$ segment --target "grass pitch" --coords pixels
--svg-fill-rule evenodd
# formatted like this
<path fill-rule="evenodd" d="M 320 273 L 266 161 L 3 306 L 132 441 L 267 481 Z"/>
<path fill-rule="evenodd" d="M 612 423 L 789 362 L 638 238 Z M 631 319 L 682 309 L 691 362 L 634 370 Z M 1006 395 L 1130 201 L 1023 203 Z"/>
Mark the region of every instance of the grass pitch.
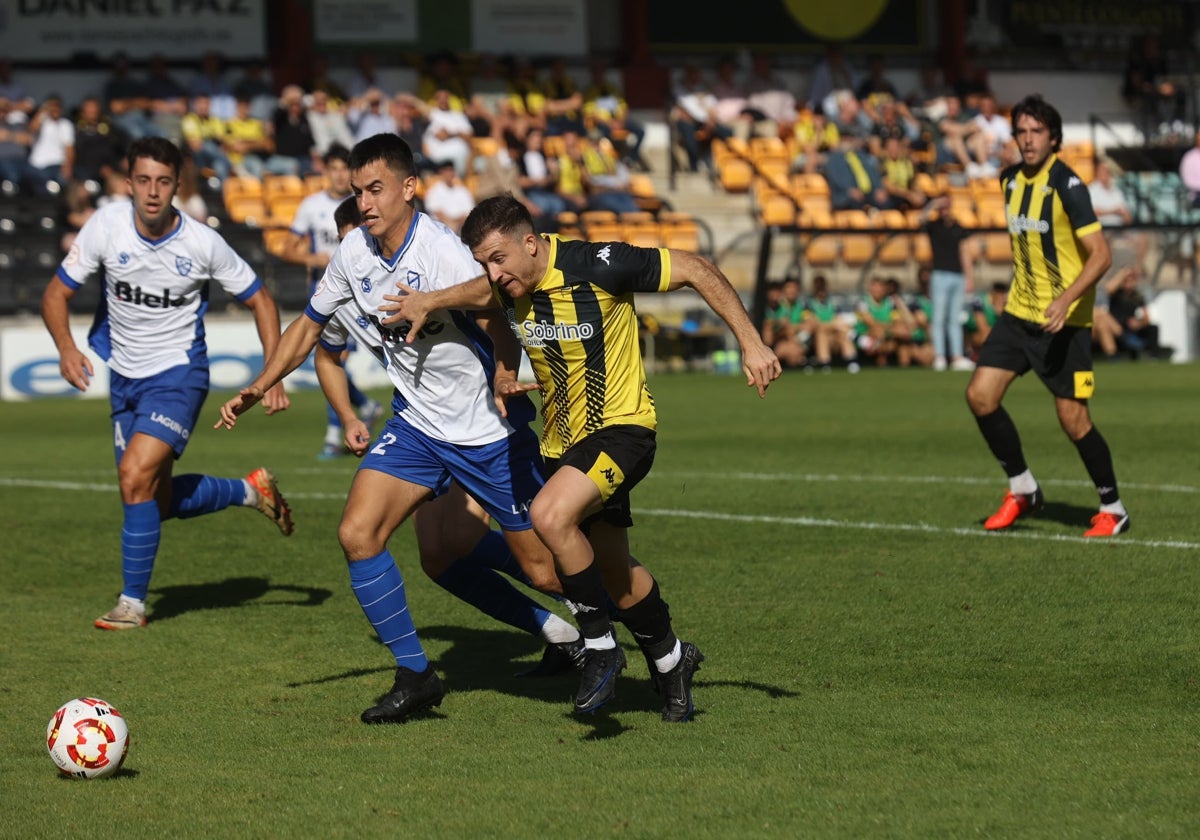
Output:
<path fill-rule="evenodd" d="M 656 468 L 635 493 L 634 549 L 660 579 L 681 637 L 695 640 L 708 658 L 697 679 L 695 723 L 663 725 L 640 658 L 622 630 L 630 661 L 612 705 L 590 719 L 569 714 L 574 677 L 531 683 L 511 676 L 537 658 L 541 643 L 477 614 L 423 578 L 408 525 L 393 538 L 418 630 L 451 692 L 436 713 L 399 726 L 365 727 L 357 715 L 391 685 L 392 666 L 350 593 L 335 533 L 354 462 L 318 463 L 324 409 L 315 393 L 298 394 L 284 416 L 251 415 L 233 434 L 209 429 L 223 395 L 213 394 L 179 471 L 239 476 L 260 463 L 274 467 L 296 511 L 297 535 L 285 540 L 255 512 L 238 510 L 165 526 L 150 597 L 151 623 L 144 631 L 105 634 L 90 627 L 118 593 L 120 512 L 104 400 L 0 405 L 0 523 L 3 527 L 0 650 L 0 804 L 7 836 L 426 837 L 540 836 L 723 837 L 1195 836 L 1200 829 L 1200 614 L 1198 366 L 1102 366 L 1092 414 L 1112 448 L 1133 531 L 1105 544 L 1080 539 L 1097 502 L 1078 457 L 1057 426 L 1050 398 L 1036 381 L 1018 381 L 1006 402 L 1048 499 L 1044 513 L 1003 535 L 986 535 L 979 524 L 999 503 L 1005 484 L 962 402 L 964 375 L 896 370 L 808 377 L 788 372 L 761 403 L 737 378 L 687 374 L 652 379 L 661 422 Z M 86 783 L 60 779 L 45 752 L 44 726 L 58 704 L 89 693 L 110 700 L 129 720 L 132 744 L 124 771 L 114 779 Z"/>

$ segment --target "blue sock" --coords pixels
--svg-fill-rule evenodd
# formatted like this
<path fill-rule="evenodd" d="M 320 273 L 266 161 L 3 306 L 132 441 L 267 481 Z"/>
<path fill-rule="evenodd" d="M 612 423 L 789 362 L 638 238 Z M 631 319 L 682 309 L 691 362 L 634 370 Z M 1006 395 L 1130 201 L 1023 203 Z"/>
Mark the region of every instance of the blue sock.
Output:
<path fill-rule="evenodd" d="M 369 400 L 366 394 L 361 391 L 356 385 L 347 371 L 347 382 L 350 401 L 353 407 L 360 408 L 367 404 Z"/>
<path fill-rule="evenodd" d="M 376 631 L 380 639 L 392 652 L 398 665 L 421 673 L 428 667 L 428 661 L 421 645 L 408 608 L 402 576 L 391 554 L 386 549 L 376 556 L 348 564 L 352 588 L 366 616 Z"/>
<path fill-rule="evenodd" d="M 219 511 L 234 505 L 241 505 L 246 493 L 245 484 L 242 479 L 227 479 L 197 474 L 187 474 L 173 477 L 171 505 L 165 519 L 175 518 L 184 519 Z"/>
<path fill-rule="evenodd" d="M 121 537 L 122 555 L 123 595 L 145 601 L 161 535 L 161 523 L 157 502 L 152 500 L 134 504 L 124 504 L 124 519 Z"/>
<path fill-rule="evenodd" d="M 472 562 L 467 558 L 460 558 L 435 579 L 435 583 L 458 598 L 499 621 L 536 636 L 552 614 L 516 589 L 495 571 Z"/>
<path fill-rule="evenodd" d="M 341 428 L 341 422 L 337 414 L 334 410 L 331 405 L 326 403 L 327 425 L 338 428 Z"/>

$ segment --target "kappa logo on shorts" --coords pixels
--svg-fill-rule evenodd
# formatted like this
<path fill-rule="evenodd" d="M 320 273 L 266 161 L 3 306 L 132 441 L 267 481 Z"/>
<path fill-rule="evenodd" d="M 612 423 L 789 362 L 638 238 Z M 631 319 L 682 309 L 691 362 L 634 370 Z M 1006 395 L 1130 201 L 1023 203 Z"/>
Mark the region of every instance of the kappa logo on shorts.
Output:
<path fill-rule="evenodd" d="M 600 491 L 603 500 L 607 501 L 624 481 L 624 473 L 607 453 L 600 452 L 592 466 L 588 471 L 588 476 Z"/>
<path fill-rule="evenodd" d="M 1076 399 L 1086 399 L 1093 396 L 1095 387 L 1094 374 L 1092 371 L 1083 371 L 1074 373 L 1074 395 Z"/>

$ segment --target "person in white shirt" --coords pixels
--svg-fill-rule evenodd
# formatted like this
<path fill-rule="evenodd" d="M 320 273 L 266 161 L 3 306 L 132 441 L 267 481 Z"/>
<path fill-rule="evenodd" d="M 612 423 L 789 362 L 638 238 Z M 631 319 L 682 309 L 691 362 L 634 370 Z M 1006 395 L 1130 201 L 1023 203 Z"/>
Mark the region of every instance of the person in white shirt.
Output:
<path fill-rule="evenodd" d="M 452 162 L 459 177 L 465 177 L 471 153 L 471 139 L 473 135 L 473 129 L 465 113 L 450 109 L 450 91 L 443 89 L 435 91 L 434 105 L 429 110 L 428 118 L 429 122 L 422 139 L 423 153 L 427 160 L 433 162 L 448 160 Z"/>
<path fill-rule="evenodd" d="M 60 353 L 60 371 L 67 383 L 85 392 L 94 373 L 90 359 L 76 345 L 70 329 L 68 302 L 87 281 L 104 283 L 102 302 L 89 336 L 89 346 L 109 364 L 113 441 L 124 513 L 121 539 L 123 587 L 115 608 L 95 621 L 97 627 L 108 630 L 134 629 L 146 625 L 146 598 L 160 538 L 162 520 L 212 513 L 231 506 L 253 506 L 273 521 L 285 536 L 293 531 L 290 511 L 270 471 L 260 467 L 239 480 L 197 474 L 172 476 L 175 461 L 183 454 L 208 392 L 209 374 L 203 322 L 211 280 L 252 310 L 264 353 L 270 356 L 279 341 L 279 317 L 274 301 L 255 273 L 214 230 L 176 211 L 172 205 L 182 165 L 181 151 L 166 138 L 145 137 L 131 143 L 127 157 L 132 202 L 112 202 L 97 210 L 84 225 L 42 297 L 42 317 Z M 278 384 L 263 395 L 268 415 L 288 408 L 289 400 Z"/>
<path fill-rule="evenodd" d="M 311 95 L 311 104 L 307 110 L 307 117 L 313 137 L 314 147 L 318 155 L 324 155 L 336 144 L 348 149 L 353 145 L 354 139 L 346 115 L 340 106 L 331 105 L 329 94 L 322 90 L 316 90 Z"/>
<path fill-rule="evenodd" d="M 974 177 L 993 177 L 998 175 L 1000 169 L 1012 162 L 1011 155 L 1013 144 L 1011 124 L 998 110 L 997 102 L 992 94 L 985 94 L 980 98 L 979 111 L 972 119 L 979 129 L 968 140 L 968 144 L 975 158 L 977 166 L 968 168 L 968 174 Z"/>
<path fill-rule="evenodd" d="M 34 137 L 28 160 L 28 172 L 35 191 L 44 194 L 58 194 L 72 176 L 75 136 L 73 123 L 63 116 L 63 106 L 61 98 L 56 95 L 49 95 L 31 119 L 28 129 Z"/>
<path fill-rule="evenodd" d="M 394 656 L 397 668 L 392 691 L 360 716 L 365 723 L 398 722 L 441 701 L 446 690 L 423 650 L 409 611 L 402 576 L 386 544 L 391 534 L 450 479 L 457 481 L 498 522 L 521 567 L 540 591 L 561 592 L 550 555 L 532 530 L 528 506 L 543 482 L 537 439 L 526 423 L 510 423 L 493 396 L 491 377 L 497 361 L 485 339 L 516 351 L 515 338 L 505 323 L 489 322 L 487 336 L 460 312 L 438 312 L 407 343 L 408 324 L 382 325 L 381 306 L 401 281 L 411 288 L 439 288 L 464 282 L 481 274 L 478 263 L 452 230 L 412 207 L 417 184 L 411 147 L 395 134 L 381 134 L 358 143 L 351 152 L 351 176 L 363 223 L 342 241 L 305 310 L 290 326 L 252 384 L 222 406 L 218 427 L 234 428 L 238 418 L 309 355 L 332 316 L 347 307 L 356 307 L 377 335 L 395 391 L 392 416 L 366 454 L 352 484 L 338 532 L 356 598 L 381 639 Z"/>
<path fill-rule="evenodd" d="M 438 163 L 437 178 L 427 187 L 424 199 L 425 211 L 456 233 L 460 231 L 463 222 L 476 203 L 474 195 L 456 176 L 453 162 L 447 160 Z"/>

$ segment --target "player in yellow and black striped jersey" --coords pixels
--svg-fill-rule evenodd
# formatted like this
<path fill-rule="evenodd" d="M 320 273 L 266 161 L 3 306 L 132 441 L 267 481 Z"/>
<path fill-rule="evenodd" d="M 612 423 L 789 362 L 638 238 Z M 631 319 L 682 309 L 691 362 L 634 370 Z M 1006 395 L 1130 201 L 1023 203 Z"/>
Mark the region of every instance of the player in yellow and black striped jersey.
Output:
<path fill-rule="evenodd" d="M 566 597 L 578 607 L 577 616 L 587 649 L 574 709 L 589 713 L 613 697 L 616 676 L 626 665 L 605 606 L 607 592 L 647 658 L 653 686 L 664 697 L 663 720 L 689 720 L 692 710 L 691 679 L 703 657 L 693 643 L 678 641 L 657 583 L 630 555 L 627 530 L 631 523 L 628 492 L 648 473 L 654 458 L 656 416 L 638 348 L 634 294 L 691 287 L 728 323 L 740 345 L 747 382 L 762 395 L 780 372 L 779 360 L 763 343 L 729 281 L 708 261 L 687 252 L 614 243 L 577 242 L 536 235 L 528 209 L 510 195 L 481 201 L 464 222 L 462 237 L 488 274 L 469 283 L 428 293 L 415 293 L 403 286 L 393 308 L 410 323 L 410 334 L 417 332 L 431 309 L 489 308 L 499 302 L 532 361 L 537 385 L 516 382 L 516 359 L 497 346 L 496 392 L 500 398 L 534 389 L 543 391 L 543 448 L 550 476 L 530 508 L 535 531 L 553 553 Z"/>
<path fill-rule="evenodd" d="M 1110 450 L 1091 420 L 1088 404 L 1096 383 L 1091 358 L 1091 330 L 1095 286 L 1111 263 L 1110 251 L 1092 207 L 1086 183 L 1055 155 L 1063 140 L 1060 114 L 1038 95 L 1026 97 L 1012 111 L 1013 132 L 1023 161 L 1000 174 L 1013 253 L 1013 279 L 1004 311 L 980 351 L 977 367 L 967 388 L 966 398 L 986 441 L 1008 476 L 1010 487 L 999 510 L 983 523 L 988 530 L 1002 530 L 1043 505 L 1042 493 L 1026 463 L 1015 424 L 1000 403 L 1014 379 L 1032 369 L 1054 395 L 1059 424 L 1074 443 L 1097 490 L 1102 505 L 1085 537 L 1113 536 L 1129 529 L 1129 516 L 1119 496 Z"/>

